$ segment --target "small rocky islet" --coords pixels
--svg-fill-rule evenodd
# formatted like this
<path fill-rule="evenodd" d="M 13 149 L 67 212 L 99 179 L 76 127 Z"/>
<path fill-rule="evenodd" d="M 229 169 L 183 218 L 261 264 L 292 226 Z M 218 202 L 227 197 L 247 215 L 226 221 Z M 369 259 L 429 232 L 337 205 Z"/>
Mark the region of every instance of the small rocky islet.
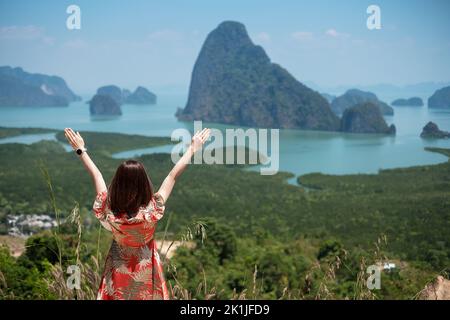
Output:
<path fill-rule="evenodd" d="M 115 85 L 107 85 L 99 88 L 94 96 L 89 102 L 91 115 L 117 116 L 122 114 L 121 105 L 124 104 L 147 105 L 156 104 L 157 99 L 156 95 L 147 89 L 139 85 L 133 93 L 127 89 L 122 89 Z"/>
<path fill-rule="evenodd" d="M 439 129 L 438 125 L 433 122 L 429 121 L 424 127 L 420 136 L 423 138 L 436 139 L 445 139 L 450 138 L 450 133 L 446 131 L 443 131 Z"/>
<path fill-rule="evenodd" d="M 419 97 L 410 97 L 412 98 L 404 99 L 402 98 L 392 101 L 391 105 L 396 106 L 414 106 L 421 107 L 424 105 L 423 100 Z"/>

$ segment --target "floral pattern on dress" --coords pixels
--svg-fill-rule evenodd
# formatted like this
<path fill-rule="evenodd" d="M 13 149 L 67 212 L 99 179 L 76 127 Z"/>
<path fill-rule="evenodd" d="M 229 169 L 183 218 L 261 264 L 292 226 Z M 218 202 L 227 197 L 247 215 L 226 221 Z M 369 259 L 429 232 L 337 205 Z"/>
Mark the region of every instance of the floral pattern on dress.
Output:
<path fill-rule="evenodd" d="M 168 291 L 164 277 L 162 265 L 153 236 L 157 222 L 164 216 L 164 200 L 157 192 L 154 196 L 147 207 L 141 207 L 137 214 L 130 218 L 126 213 L 117 215 L 112 213 L 107 204 L 107 191 L 97 194 L 93 207 L 94 212 L 104 228 L 112 232 L 113 241 L 105 263 L 105 268 L 97 296 L 98 300 L 134 300 L 169 299 Z"/>

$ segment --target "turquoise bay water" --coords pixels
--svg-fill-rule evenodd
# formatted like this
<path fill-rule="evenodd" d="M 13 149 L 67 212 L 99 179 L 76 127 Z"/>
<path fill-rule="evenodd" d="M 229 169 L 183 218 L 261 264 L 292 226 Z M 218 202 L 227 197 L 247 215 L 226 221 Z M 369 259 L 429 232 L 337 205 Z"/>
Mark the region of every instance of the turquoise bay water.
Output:
<path fill-rule="evenodd" d="M 380 169 L 439 163 L 448 160 L 445 156 L 425 151 L 424 147 L 430 146 L 450 148 L 450 140 L 424 140 L 419 137 L 422 128 L 429 121 L 434 121 L 441 129 L 450 131 L 450 111 L 440 110 L 429 110 L 425 107 L 396 107 L 394 116 L 386 117 L 387 123 L 394 123 L 397 128 L 397 135 L 393 137 L 378 135 L 363 135 L 293 130 L 280 130 L 280 170 L 292 172 L 296 175 L 314 172 L 333 174 L 366 173 L 375 173 Z M 41 127 L 59 129 L 71 127 L 79 131 L 93 131 L 114 132 L 152 136 L 170 136 L 173 130 L 180 128 L 192 129 L 192 123 L 179 122 L 174 115 L 178 107 L 184 107 L 187 95 L 160 95 L 158 104 L 153 106 L 144 106 L 126 105 L 122 106 L 123 115 L 117 118 L 100 120 L 92 118 L 89 113 L 89 107 L 84 101 L 73 103 L 68 107 L 30 108 L 0 108 L 0 126 L 11 127 Z M 55 139 L 51 133 L 41 135 L 29 135 L 4 139 L 0 142 L 5 143 L 10 142 L 31 143 L 44 139 Z M 150 149 L 133 150 L 115 155 L 119 157 L 132 157 L 137 154 L 156 152 L 170 152 L 171 147 L 164 146 Z M 233 128 L 228 126 L 204 123 L 204 125 L 220 129 Z"/>

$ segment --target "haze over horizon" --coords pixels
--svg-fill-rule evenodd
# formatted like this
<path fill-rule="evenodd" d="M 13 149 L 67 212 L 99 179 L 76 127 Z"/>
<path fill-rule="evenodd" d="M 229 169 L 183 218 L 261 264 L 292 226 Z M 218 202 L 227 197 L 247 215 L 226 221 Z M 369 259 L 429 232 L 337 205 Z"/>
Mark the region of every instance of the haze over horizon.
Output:
<path fill-rule="evenodd" d="M 193 66 L 206 36 L 224 20 L 242 21 L 253 41 L 263 47 L 273 62 L 280 64 L 301 82 L 328 88 L 342 86 L 363 86 L 383 84 L 403 85 L 430 82 L 448 83 L 450 71 L 450 20 L 446 18 L 450 9 L 450 2 L 445 0 L 385 1 L 362 1 L 352 0 L 341 3 L 326 1 L 285 1 L 281 4 L 271 0 L 230 1 L 224 2 L 198 1 L 189 3 L 178 0 L 167 2 L 134 1 L 126 4 L 119 1 L 51 1 L 47 0 L 38 2 L 27 0 L 12 1 L 0 0 L 0 65 L 21 66 L 25 71 L 57 75 L 63 77 L 74 91 L 81 94 L 94 92 L 101 85 L 114 84 L 133 90 L 138 85 L 154 88 L 184 88 L 187 93 Z M 382 29 L 369 31 L 366 26 L 367 8 L 372 3 L 381 7 Z M 67 8 L 71 3 L 81 7 L 81 30 L 66 29 Z"/>

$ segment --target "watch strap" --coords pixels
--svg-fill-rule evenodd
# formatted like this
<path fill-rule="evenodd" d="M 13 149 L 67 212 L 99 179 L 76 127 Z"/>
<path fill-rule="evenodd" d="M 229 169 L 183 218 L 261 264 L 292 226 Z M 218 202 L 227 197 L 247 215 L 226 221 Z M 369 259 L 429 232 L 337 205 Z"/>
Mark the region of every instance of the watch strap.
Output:
<path fill-rule="evenodd" d="M 82 155 L 83 153 L 87 151 L 87 148 L 83 147 L 85 148 L 78 148 L 76 151 L 76 152 L 78 155 Z"/>

